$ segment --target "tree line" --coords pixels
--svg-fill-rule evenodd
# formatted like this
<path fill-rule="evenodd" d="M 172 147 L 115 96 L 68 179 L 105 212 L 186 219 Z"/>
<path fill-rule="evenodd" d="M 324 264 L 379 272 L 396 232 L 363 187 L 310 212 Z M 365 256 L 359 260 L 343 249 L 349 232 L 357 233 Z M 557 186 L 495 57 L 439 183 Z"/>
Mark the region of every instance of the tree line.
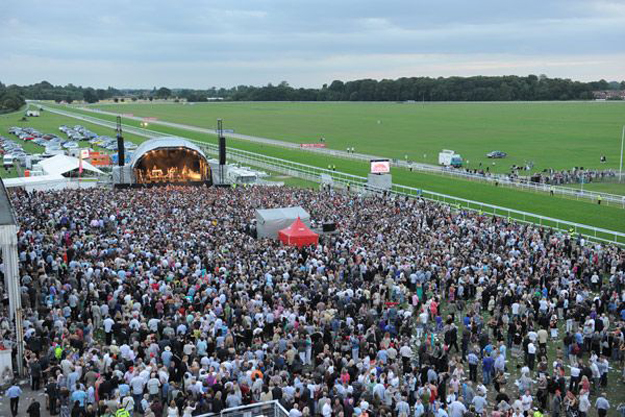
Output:
<path fill-rule="evenodd" d="M 0 93 L 4 91 L 9 95 L 7 107 L 0 98 L 0 109 L 23 105 L 23 99 L 53 100 L 59 102 L 83 101 L 93 103 L 103 100 L 112 99 L 116 101 L 166 99 L 183 99 L 190 102 L 203 102 L 215 99 L 234 101 L 510 101 L 589 100 L 594 98 L 593 91 L 625 90 L 625 81 L 617 82 L 608 82 L 604 80 L 589 82 L 583 82 L 544 76 L 529 75 L 527 76 L 485 76 L 463 77 L 406 77 L 393 80 L 387 79 L 380 80 L 366 79 L 347 81 L 336 80 L 319 88 L 294 88 L 284 81 L 276 85 L 270 84 L 260 87 L 242 85 L 230 88 L 184 89 L 171 89 L 164 87 L 148 89 L 118 89 L 111 87 L 104 89 L 76 86 L 69 84 L 65 86 L 55 86 L 46 81 L 26 86 L 1 86 Z"/>
<path fill-rule="evenodd" d="M 24 98 L 16 88 L 6 87 L 4 84 L 0 83 L 0 114 L 15 111 L 20 109 L 25 103 Z"/>

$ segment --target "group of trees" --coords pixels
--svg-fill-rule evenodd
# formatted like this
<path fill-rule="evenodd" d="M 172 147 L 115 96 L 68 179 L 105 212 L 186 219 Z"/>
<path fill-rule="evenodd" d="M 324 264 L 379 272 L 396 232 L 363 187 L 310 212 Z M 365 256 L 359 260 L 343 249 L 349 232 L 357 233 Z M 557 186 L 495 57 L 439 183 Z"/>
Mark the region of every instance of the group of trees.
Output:
<path fill-rule="evenodd" d="M 19 110 L 25 103 L 23 96 L 21 95 L 19 91 L 15 86 L 7 87 L 0 82 L 0 113 L 4 113 Z"/>
<path fill-rule="evenodd" d="M 618 83 L 609 83 L 605 80 L 585 83 L 567 79 L 549 78 L 542 76 L 529 75 L 525 77 L 513 76 L 479 77 L 458 77 L 438 78 L 422 77 L 400 78 L 396 80 L 385 79 L 380 81 L 367 79 L 344 82 L 336 79 L 329 85 L 325 84 L 321 89 L 292 88 L 285 81 L 276 86 L 270 84 L 263 87 L 241 86 L 228 90 L 218 90 L 219 96 L 232 100 L 256 101 L 260 100 L 277 101 L 289 100 L 296 101 L 403 101 L 411 100 L 420 101 L 475 101 L 556 100 L 582 100 L 593 99 L 593 91 L 604 90 L 625 90 L 625 81 Z"/>
<path fill-rule="evenodd" d="M 516 76 L 488 76 L 435 78 L 425 77 L 400 78 L 395 80 L 385 79 L 381 80 L 365 79 L 344 82 L 336 80 L 319 88 L 293 88 L 285 81 L 277 85 L 270 84 L 260 87 L 242 85 L 228 89 L 215 87 L 204 90 L 190 89 L 171 89 L 164 87 L 144 90 L 138 89 L 119 90 L 112 87 L 104 89 L 85 88 L 71 84 L 64 86 L 55 86 L 46 81 L 27 86 L 5 86 L 0 83 L 0 110 L 19 108 L 24 102 L 23 98 L 71 102 L 78 101 L 93 103 L 107 99 L 121 100 L 128 99 L 184 99 L 190 102 L 202 102 L 212 98 L 235 101 L 445 101 L 585 100 L 594 99 L 593 91 L 625 90 L 625 82 L 608 82 L 604 80 L 593 82 L 581 82 L 568 79 L 550 78 L 543 75 L 529 75 L 524 77 Z"/>

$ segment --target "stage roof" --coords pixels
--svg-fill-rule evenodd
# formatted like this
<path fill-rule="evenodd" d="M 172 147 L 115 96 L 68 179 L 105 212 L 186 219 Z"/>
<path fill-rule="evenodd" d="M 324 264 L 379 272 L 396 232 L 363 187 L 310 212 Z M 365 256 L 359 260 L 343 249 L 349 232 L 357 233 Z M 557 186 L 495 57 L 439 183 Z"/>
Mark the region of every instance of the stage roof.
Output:
<path fill-rule="evenodd" d="M 133 154 L 129 165 L 134 168 L 136 163 L 140 160 L 143 155 L 148 152 L 156 149 L 165 148 L 175 148 L 184 147 L 196 151 L 205 159 L 207 159 L 203 151 L 195 144 L 185 139 L 173 137 L 164 137 L 162 138 L 151 139 L 140 144 Z"/>

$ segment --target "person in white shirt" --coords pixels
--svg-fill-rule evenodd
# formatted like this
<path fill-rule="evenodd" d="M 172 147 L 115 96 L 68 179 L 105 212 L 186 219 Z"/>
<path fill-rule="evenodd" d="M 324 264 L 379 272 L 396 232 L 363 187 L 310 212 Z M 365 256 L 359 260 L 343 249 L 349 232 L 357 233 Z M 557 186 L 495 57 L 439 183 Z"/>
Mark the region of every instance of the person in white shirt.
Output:
<path fill-rule="evenodd" d="M 533 402 L 533 398 L 531 395 L 529 390 L 527 390 L 523 396 L 521 398 L 522 409 L 523 411 L 528 413 L 528 415 L 532 407 Z"/>
<path fill-rule="evenodd" d="M 132 394 L 135 404 L 135 409 L 137 408 L 138 404 L 141 400 L 143 395 L 143 392 L 146 382 L 142 377 L 137 374 L 131 379 L 129 386 L 131 386 Z"/>
<path fill-rule="evenodd" d="M 107 316 L 103 322 L 103 324 L 105 335 L 105 340 L 107 345 L 111 345 L 112 343 L 112 328 L 115 323 L 115 321 L 109 316 Z"/>
<path fill-rule="evenodd" d="M 578 410 L 580 414 L 580 417 L 586 417 L 592 405 L 589 399 L 589 393 L 590 392 L 586 391 L 579 396 L 579 401 Z"/>
<path fill-rule="evenodd" d="M 527 364 L 530 370 L 533 371 L 534 369 L 535 360 L 536 354 L 536 347 L 533 342 L 530 342 L 527 347 L 528 357 L 528 364 Z"/>
<path fill-rule="evenodd" d="M 157 377 L 156 373 L 152 372 L 151 377 L 147 382 L 146 386 L 149 394 L 152 399 L 158 396 L 158 395 L 160 391 L 161 382 L 160 381 Z"/>

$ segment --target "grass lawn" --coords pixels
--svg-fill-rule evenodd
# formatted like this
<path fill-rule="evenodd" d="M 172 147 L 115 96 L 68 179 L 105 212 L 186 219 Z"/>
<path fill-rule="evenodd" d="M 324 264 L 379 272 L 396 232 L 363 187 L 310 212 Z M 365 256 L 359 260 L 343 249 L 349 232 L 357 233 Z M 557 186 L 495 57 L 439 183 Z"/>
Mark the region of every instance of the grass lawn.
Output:
<path fill-rule="evenodd" d="M 360 152 L 403 159 L 406 154 L 410 160 L 436 164 L 440 149 L 452 149 L 458 152 L 476 168 L 481 162 L 497 172 L 506 172 L 512 164 L 522 164 L 526 161 L 534 161 L 536 171 L 547 168 L 569 169 L 575 166 L 605 169 L 618 169 L 621 132 L 624 122 L 625 102 L 533 102 L 489 103 L 422 103 L 294 102 L 229 102 L 225 103 L 165 104 L 101 104 L 93 106 L 103 110 L 139 116 L 209 128 L 215 127 L 217 118 L 224 119 L 224 127 L 233 129 L 238 133 L 255 135 L 299 143 L 317 142 L 320 137 L 325 137 L 329 147 L 342 150 L 349 146 Z M 495 166 L 484 155 L 493 150 L 502 150 L 510 155 L 504 160 L 497 160 Z M 608 164 L 600 164 L 599 157 L 606 154 Z"/>
<path fill-rule="evenodd" d="M 7 170 L 3 167 L 0 167 L 0 178 L 5 178 L 3 179 L 10 178 L 14 178 L 20 176 L 20 174 L 16 168 L 14 167 Z"/>
<path fill-rule="evenodd" d="M 286 186 L 305 189 L 312 189 L 319 190 L 319 184 L 315 182 L 309 181 L 295 177 L 288 176 L 280 174 L 271 174 L 273 175 L 265 180 L 276 182 L 282 182 Z"/>
<path fill-rule="evenodd" d="M 516 189 L 496 187 L 492 185 L 434 175 L 411 172 L 403 169 L 392 169 L 394 183 L 401 184 L 450 195 L 565 220 L 625 232 L 625 212 L 619 208 L 596 205 L 590 202 L 571 200 L 537 193 L 522 191 Z M 347 159 L 333 158 L 324 155 L 253 143 L 248 141 L 228 139 L 228 145 L 237 148 L 320 167 L 327 167 L 329 163 L 335 164 L 338 171 L 364 176 L 368 173 L 369 167 L 367 163 Z M 169 134 L 216 144 L 216 137 L 181 129 L 151 124 L 149 129 Z M 90 116 L 111 121 L 116 119 L 112 116 L 89 113 Z M 140 121 L 124 120 L 125 124 L 139 127 Z"/>
<path fill-rule="evenodd" d="M 583 185 L 583 189 L 588 191 L 592 191 L 604 193 L 609 194 L 621 195 L 625 196 L 625 182 L 617 183 L 619 182 L 607 182 L 605 183 L 588 183 Z M 566 186 L 566 187 L 579 190 L 581 189 L 581 184 L 571 184 Z"/>

